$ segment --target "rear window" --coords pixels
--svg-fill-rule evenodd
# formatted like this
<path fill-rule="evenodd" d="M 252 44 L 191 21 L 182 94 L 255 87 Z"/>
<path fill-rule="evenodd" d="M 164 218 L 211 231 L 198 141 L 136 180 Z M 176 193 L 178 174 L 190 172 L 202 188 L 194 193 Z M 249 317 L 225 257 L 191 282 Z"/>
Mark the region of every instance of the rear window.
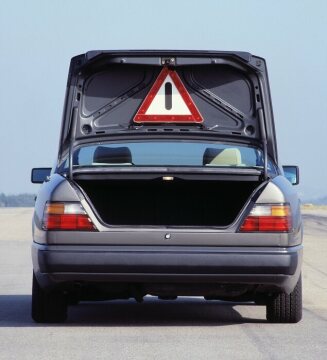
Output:
<path fill-rule="evenodd" d="M 182 141 L 145 141 L 137 142 L 105 143 L 80 147 L 74 153 L 74 167 L 121 166 L 177 166 L 200 167 L 206 166 L 217 167 L 263 167 L 263 155 L 261 150 L 254 147 L 220 143 Z"/>

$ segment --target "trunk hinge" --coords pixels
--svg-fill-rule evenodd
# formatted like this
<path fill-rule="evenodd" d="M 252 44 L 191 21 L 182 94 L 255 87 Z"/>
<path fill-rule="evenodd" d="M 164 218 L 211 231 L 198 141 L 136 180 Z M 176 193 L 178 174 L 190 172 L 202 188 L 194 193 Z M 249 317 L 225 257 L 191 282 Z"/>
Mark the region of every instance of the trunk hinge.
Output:
<path fill-rule="evenodd" d="M 263 110 L 261 107 L 258 111 L 260 127 L 261 134 L 263 147 L 264 165 L 264 171 L 263 176 L 264 180 L 268 180 L 268 162 L 267 143 L 267 138 L 265 125 L 264 118 Z"/>
<path fill-rule="evenodd" d="M 70 136 L 69 153 L 68 157 L 69 161 L 68 168 L 68 178 L 71 180 L 73 180 L 73 146 L 76 133 L 76 129 L 77 117 L 78 110 L 77 107 L 74 107 L 73 109 L 72 116 L 71 127 Z"/>

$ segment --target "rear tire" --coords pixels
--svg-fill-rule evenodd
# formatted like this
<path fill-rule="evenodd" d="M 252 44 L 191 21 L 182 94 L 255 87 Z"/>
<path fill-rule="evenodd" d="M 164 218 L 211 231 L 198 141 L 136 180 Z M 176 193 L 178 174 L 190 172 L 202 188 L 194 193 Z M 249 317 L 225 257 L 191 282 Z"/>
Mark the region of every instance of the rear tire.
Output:
<path fill-rule="evenodd" d="M 302 318 L 302 282 L 301 275 L 293 291 L 289 294 L 281 293 L 277 295 L 271 299 L 269 299 L 266 305 L 266 317 L 269 322 L 276 323 L 295 323 L 299 322 Z"/>
<path fill-rule="evenodd" d="M 67 304 L 63 293 L 57 290 L 53 290 L 48 292 L 41 288 L 33 272 L 32 299 L 32 317 L 35 322 L 42 323 L 57 323 L 64 322 L 67 317 Z"/>

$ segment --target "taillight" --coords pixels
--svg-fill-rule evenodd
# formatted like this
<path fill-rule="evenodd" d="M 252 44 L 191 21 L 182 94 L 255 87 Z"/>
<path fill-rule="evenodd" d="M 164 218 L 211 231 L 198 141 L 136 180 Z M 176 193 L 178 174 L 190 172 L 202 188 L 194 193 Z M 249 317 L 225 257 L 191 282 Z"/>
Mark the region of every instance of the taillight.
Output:
<path fill-rule="evenodd" d="M 275 205 L 271 204 L 267 204 L 263 205 L 257 204 L 252 209 L 249 215 L 245 219 L 242 225 L 239 230 L 241 232 L 292 232 L 292 225 L 291 210 L 288 204 Z"/>
<path fill-rule="evenodd" d="M 48 202 L 45 207 L 42 226 L 44 230 L 64 230 L 87 231 L 95 231 L 96 228 L 80 203 Z"/>

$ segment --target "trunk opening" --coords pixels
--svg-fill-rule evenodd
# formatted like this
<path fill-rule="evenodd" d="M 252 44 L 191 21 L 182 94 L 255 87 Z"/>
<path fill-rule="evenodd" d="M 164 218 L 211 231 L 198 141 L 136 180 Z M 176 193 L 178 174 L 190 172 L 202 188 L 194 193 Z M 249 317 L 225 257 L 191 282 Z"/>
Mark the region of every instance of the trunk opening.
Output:
<path fill-rule="evenodd" d="M 100 216 L 105 223 L 112 225 L 192 226 L 227 226 L 233 222 L 254 190 L 259 185 L 259 181 L 219 181 L 174 179 L 173 181 L 164 181 L 160 178 L 153 180 L 74 180 L 87 195 Z"/>

